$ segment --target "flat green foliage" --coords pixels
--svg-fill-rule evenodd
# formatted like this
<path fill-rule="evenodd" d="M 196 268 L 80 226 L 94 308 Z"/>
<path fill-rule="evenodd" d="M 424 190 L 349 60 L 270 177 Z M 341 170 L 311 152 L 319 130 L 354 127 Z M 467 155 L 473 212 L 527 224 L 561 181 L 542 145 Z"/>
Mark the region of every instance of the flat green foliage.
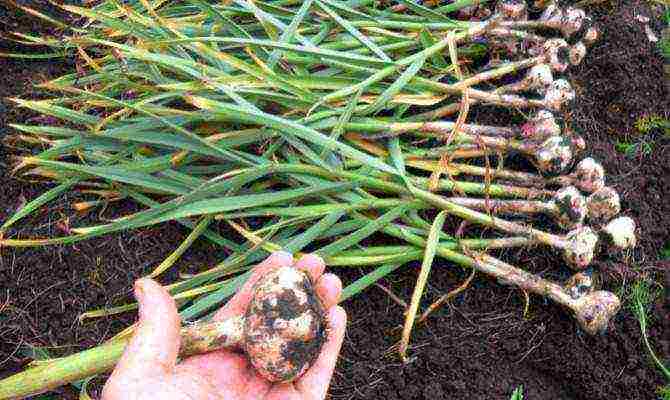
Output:
<path fill-rule="evenodd" d="M 349 137 L 352 130 L 362 135 L 393 130 L 410 107 L 420 110 L 446 98 L 439 82 L 454 81 L 451 61 L 441 55 L 448 46 L 447 33 L 463 40 L 471 23 L 451 20 L 447 14 L 474 3 L 466 0 L 431 9 L 405 0 L 406 13 L 389 13 L 372 1 L 294 0 L 225 3 L 205 0 L 171 1 L 104 1 L 93 7 L 63 6 L 66 10 L 89 19 L 90 25 L 59 42 L 21 34 L 21 40 L 51 47 L 40 58 L 71 55 L 80 69 L 41 85 L 53 95 L 43 100 L 12 99 L 18 105 L 60 121 L 49 125 L 13 124 L 22 137 L 42 144 L 19 162 L 17 172 L 51 179 L 56 185 L 18 210 L 0 226 L 0 246 L 31 246 L 68 244 L 116 232 L 176 221 L 189 230 L 185 240 L 150 274 L 155 277 L 176 266 L 181 255 L 197 240 L 208 240 L 229 254 L 217 265 L 169 284 L 185 320 L 201 319 L 223 303 L 246 280 L 250 268 L 277 248 L 292 252 L 317 252 L 332 268 L 367 267 L 360 278 L 344 289 L 343 300 L 355 295 L 410 261 L 443 257 L 467 266 L 470 259 L 455 252 L 460 242 L 421 219 L 419 211 L 435 207 L 436 198 L 424 191 L 427 181 L 412 164 L 415 160 L 436 161 L 444 148 L 431 152 L 413 142 L 423 137 L 419 129 L 387 142 L 368 141 L 374 150 Z M 92 226 L 75 226 L 65 237 L 12 238 L 13 228 L 25 218 L 72 189 L 85 191 L 89 207 L 100 207 L 123 198 L 137 203 L 141 211 Z M 457 57 L 481 57 L 486 49 L 466 42 L 458 43 Z M 84 319 L 135 309 L 134 303 L 105 310 L 85 314 Z M 501 191 L 500 187 L 468 185 L 469 191 Z M 238 235 L 220 235 L 218 225 L 236 228 Z M 365 242 L 371 238 L 402 244 L 370 246 Z M 486 239 L 469 242 L 470 248 L 486 248 Z"/>

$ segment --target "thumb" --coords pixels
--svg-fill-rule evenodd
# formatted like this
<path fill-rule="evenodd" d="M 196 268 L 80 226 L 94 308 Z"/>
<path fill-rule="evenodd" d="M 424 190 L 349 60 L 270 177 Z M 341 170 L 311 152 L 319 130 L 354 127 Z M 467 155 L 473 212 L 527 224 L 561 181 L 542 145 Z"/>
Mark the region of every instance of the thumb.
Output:
<path fill-rule="evenodd" d="M 136 379 L 152 375 L 170 372 L 175 367 L 180 344 L 180 321 L 174 301 L 166 290 L 156 282 L 150 279 L 143 278 L 136 281 L 134 289 L 139 305 L 139 322 L 134 335 L 125 350 L 115 369 L 112 378 L 116 375 Z"/>

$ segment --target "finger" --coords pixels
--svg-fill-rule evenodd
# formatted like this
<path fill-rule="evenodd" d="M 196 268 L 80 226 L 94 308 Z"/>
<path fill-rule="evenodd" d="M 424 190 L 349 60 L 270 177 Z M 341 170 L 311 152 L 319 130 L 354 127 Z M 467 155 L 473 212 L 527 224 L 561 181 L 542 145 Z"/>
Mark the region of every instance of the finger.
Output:
<path fill-rule="evenodd" d="M 342 282 L 335 274 L 326 273 L 319 279 L 315 286 L 315 291 L 322 303 L 325 309 L 328 309 L 337 304 L 342 292 Z"/>
<path fill-rule="evenodd" d="M 259 279 L 270 271 L 283 266 L 289 266 L 293 264 L 293 258 L 291 254 L 283 251 L 279 251 L 271 254 L 266 260 L 254 267 L 249 278 L 236 294 L 214 315 L 213 320 L 223 320 L 235 316 L 244 314 L 251 299 L 252 295 L 253 286 Z"/>
<path fill-rule="evenodd" d="M 338 306 L 334 306 L 329 309 L 328 316 L 330 330 L 328 339 L 316 361 L 303 377 L 296 381 L 295 386 L 303 395 L 305 400 L 321 400 L 325 397 L 338 358 L 345 332 L 347 319 L 345 310 Z"/>
<path fill-rule="evenodd" d="M 112 376 L 119 376 L 138 377 L 154 375 L 158 372 L 164 373 L 172 370 L 176 363 L 180 342 L 180 321 L 174 301 L 166 290 L 156 282 L 150 279 L 138 279 L 134 285 L 135 296 L 139 304 L 139 321 L 135 332 L 117 365 Z"/>
<path fill-rule="evenodd" d="M 312 282 L 316 282 L 319 280 L 325 269 L 325 264 L 322 258 L 315 254 L 306 254 L 301 257 L 294 265 L 295 267 L 304 271 L 308 274 Z"/>

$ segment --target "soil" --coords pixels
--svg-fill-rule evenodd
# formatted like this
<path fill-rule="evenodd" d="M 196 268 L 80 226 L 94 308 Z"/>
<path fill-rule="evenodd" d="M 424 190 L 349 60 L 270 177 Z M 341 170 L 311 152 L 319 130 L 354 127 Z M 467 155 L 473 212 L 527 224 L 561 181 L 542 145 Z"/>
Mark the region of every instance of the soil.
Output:
<path fill-rule="evenodd" d="M 386 293 L 375 286 L 359 297 L 344 303 L 350 321 L 345 342 L 330 391 L 333 399 L 509 399 L 513 390 L 522 384 L 527 399 L 657 399 L 656 389 L 666 383 L 643 350 L 638 324 L 627 307 L 621 311 L 604 336 L 591 337 L 582 333 L 564 309 L 533 295 L 525 316 L 523 294 L 481 276 L 476 276 L 469 288 L 413 331 L 410 363 L 401 364 L 392 348 L 398 339 L 403 310 Z M 580 66 L 570 70 L 569 79 L 577 87 L 579 101 L 570 115 L 572 124 L 582 131 L 588 144 L 588 153 L 602 162 L 608 174 L 608 182 L 622 194 L 624 213 L 633 217 L 639 225 L 639 245 L 629 259 L 604 258 L 598 263 L 604 287 L 624 294 L 631 281 L 642 274 L 654 275 L 660 284 L 670 287 L 670 266 L 659 254 L 670 241 L 670 140 L 657 130 L 641 134 L 634 126 L 641 117 L 652 115 L 669 116 L 670 94 L 664 91 L 661 57 L 634 17 L 639 13 L 654 16 L 647 3 L 626 1 L 593 3 L 586 8 L 602 29 L 602 38 Z M 129 299 L 132 282 L 164 259 L 185 237 L 185 232 L 172 223 L 158 227 L 114 235 L 69 246 L 0 250 L 0 378 L 20 370 L 30 361 L 29 346 L 47 347 L 51 355 L 69 354 L 97 344 L 115 334 L 134 320 L 133 313 L 79 322 L 77 317 L 85 311 L 123 303 Z M 76 195 L 70 194 L 26 220 L 11 235 L 49 236 L 61 233 L 69 225 L 126 213 L 135 206 L 123 202 L 94 215 L 75 215 L 68 206 Z M 64 72 L 72 66 L 61 62 L 10 61 L 0 58 L 0 97 L 41 97 L 31 84 Z M 5 221 L 21 204 L 45 191 L 49 185 L 19 180 L 10 174 L 11 157 L 17 150 L 6 144 L 0 151 L 0 221 Z M 670 360 L 670 298 L 665 291 L 651 307 L 650 339 L 661 359 Z M 520 250 L 508 255 L 529 270 L 555 280 L 568 277 L 555 252 Z M 450 264 L 437 262 L 429 280 L 424 305 L 463 282 L 470 273 Z M 37 20 L 0 6 L 0 20 L 8 29 L 34 33 L 59 34 Z M 181 259 L 178 268 L 191 269 L 214 264 L 221 254 L 206 243 L 197 243 Z M 417 265 L 409 264 L 381 284 L 402 298 L 409 299 L 416 277 Z M 36 118 L 5 99 L 0 104 L 0 137 L 13 133 L 6 123 Z M 365 274 L 363 270 L 337 271 L 345 283 Z M 32 50 L 0 40 L 0 52 Z M 59 398 L 74 399 L 79 396 L 73 386 L 59 390 Z M 623 155 L 616 144 L 637 143 L 637 150 Z M 46 1 L 34 1 L 34 6 L 45 6 Z M 661 27 L 652 21 L 656 33 Z"/>

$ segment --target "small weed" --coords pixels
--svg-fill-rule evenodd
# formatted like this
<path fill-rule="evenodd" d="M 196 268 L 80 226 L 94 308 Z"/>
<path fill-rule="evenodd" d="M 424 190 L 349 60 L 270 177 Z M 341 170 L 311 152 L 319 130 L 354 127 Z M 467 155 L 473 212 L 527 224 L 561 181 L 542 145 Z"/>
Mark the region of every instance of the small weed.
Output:
<path fill-rule="evenodd" d="M 638 133 L 640 134 L 639 139 L 633 142 L 623 141 L 618 141 L 614 144 L 616 150 L 628 157 L 643 156 L 648 156 L 653 152 L 656 139 L 659 134 L 664 136 L 670 139 L 670 120 L 655 114 L 649 114 L 637 119 L 634 125 Z"/>
<path fill-rule="evenodd" d="M 639 154 L 643 156 L 647 156 L 651 154 L 653 150 L 653 144 L 643 141 L 636 143 L 632 143 L 620 141 L 615 142 L 615 149 L 619 152 L 629 157 L 633 157 Z"/>
<path fill-rule="evenodd" d="M 523 392 L 523 385 L 518 386 L 513 392 L 511 397 L 510 400 L 522 400 L 524 399 Z"/>
<path fill-rule="evenodd" d="M 663 32 L 662 39 L 658 42 L 658 46 L 664 58 L 670 59 L 670 34 L 667 28 Z M 664 15 L 665 26 L 670 28 L 670 5 L 666 4 Z"/>
<path fill-rule="evenodd" d="M 650 282 L 644 279 L 641 279 L 633 285 L 631 292 L 631 300 L 630 304 L 631 310 L 639 322 L 643 342 L 651 358 L 668 381 L 670 382 L 670 371 L 657 356 L 652 348 L 647 334 L 648 312 L 649 306 L 659 294 L 659 290 L 652 288 Z"/>
<path fill-rule="evenodd" d="M 642 117 L 637 120 L 635 124 L 636 129 L 641 133 L 646 134 L 656 129 L 660 130 L 666 136 L 670 136 L 670 122 L 669 120 L 654 114 L 650 114 Z M 668 43 L 669 47 L 668 49 L 670 52 L 670 43 Z"/>
<path fill-rule="evenodd" d="M 658 42 L 658 46 L 660 50 L 662 55 L 666 60 L 670 58 L 670 41 L 666 37 Z"/>
<path fill-rule="evenodd" d="M 663 386 L 658 388 L 657 391 L 660 397 L 660 400 L 670 400 L 670 383 L 669 385 Z"/>
<path fill-rule="evenodd" d="M 664 247 L 661 251 L 660 254 L 660 258 L 664 260 L 670 259 L 670 242 L 667 242 Z"/>

